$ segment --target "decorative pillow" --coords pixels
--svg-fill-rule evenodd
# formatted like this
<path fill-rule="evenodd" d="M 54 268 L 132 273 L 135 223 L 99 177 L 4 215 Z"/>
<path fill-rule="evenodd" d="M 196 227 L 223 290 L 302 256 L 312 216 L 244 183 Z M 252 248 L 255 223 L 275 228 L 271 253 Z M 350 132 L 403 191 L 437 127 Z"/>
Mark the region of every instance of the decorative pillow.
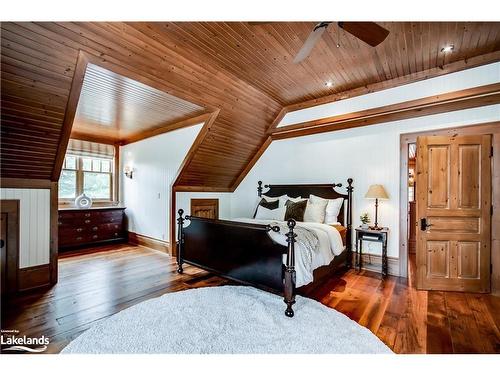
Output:
<path fill-rule="evenodd" d="M 278 208 L 279 204 L 279 200 L 269 201 L 264 198 L 262 198 L 257 206 L 253 217 L 255 218 L 257 213 L 258 207 L 261 206 L 266 208 L 270 210 L 274 210 L 274 209 Z"/>
<path fill-rule="evenodd" d="M 344 203 L 344 198 L 338 198 L 333 200 L 329 200 L 327 205 L 326 208 L 325 223 L 328 224 L 333 224 L 338 222 L 338 216 L 342 207 Z"/>
<path fill-rule="evenodd" d="M 304 222 L 311 222 L 324 223 L 325 221 L 326 207 L 328 203 L 323 201 L 314 203 L 308 200 L 305 211 L 304 216 Z"/>
<path fill-rule="evenodd" d="M 256 212 L 255 219 L 273 220 L 282 221 L 284 220 L 285 212 L 285 207 L 278 207 L 274 209 L 268 209 L 260 205 L 259 205 Z"/>
<path fill-rule="evenodd" d="M 341 208 L 344 202 L 344 198 L 331 199 L 327 199 L 316 196 L 311 194 L 309 199 L 312 203 L 327 202 L 325 213 L 325 218 L 324 222 L 327 224 L 338 222 L 338 217 Z"/>
<path fill-rule="evenodd" d="M 277 201 L 282 197 L 286 197 L 286 195 L 284 195 L 280 197 L 272 197 L 262 194 L 261 196 L 269 202 L 272 202 Z"/>
<path fill-rule="evenodd" d="M 291 201 L 293 200 L 288 200 L 285 205 L 286 209 L 285 215 L 284 216 L 284 220 L 286 221 L 290 219 L 293 219 L 297 221 L 304 221 L 304 215 L 308 201 L 307 200 L 303 200 L 296 202 Z"/>

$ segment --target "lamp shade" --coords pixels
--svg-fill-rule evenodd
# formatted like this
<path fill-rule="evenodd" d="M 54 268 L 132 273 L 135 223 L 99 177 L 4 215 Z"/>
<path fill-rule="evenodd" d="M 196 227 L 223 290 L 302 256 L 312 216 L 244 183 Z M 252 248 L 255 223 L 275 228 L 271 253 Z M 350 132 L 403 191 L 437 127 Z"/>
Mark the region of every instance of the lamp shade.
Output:
<path fill-rule="evenodd" d="M 388 195 L 386 191 L 383 186 L 378 184 L 374 184 L 369 187 L 369 189 L 365 195 L 365 198 L 374 199 L 389 199 Z"/>

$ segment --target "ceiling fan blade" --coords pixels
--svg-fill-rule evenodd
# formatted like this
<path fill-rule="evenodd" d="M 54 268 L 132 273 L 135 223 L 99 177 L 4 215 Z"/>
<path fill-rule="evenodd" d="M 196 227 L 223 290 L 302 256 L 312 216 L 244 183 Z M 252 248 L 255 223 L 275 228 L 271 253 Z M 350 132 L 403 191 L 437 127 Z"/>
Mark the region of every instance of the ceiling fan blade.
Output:
<path fill-rule="evenodd" d="M 311 51 L 317 42 L 321 37 L 325 31 L 328 24 L 321 24 L 317 25 L 314 29 L 309 35 L 305 42 L 295 57 L 293 61 L 295 64 L 299 63 L 309 56 Z"/>
<path fill-rule="evenodd" d="M 389 31 L 374 22 L 339 22 L 338 25 L 346 31 L 361 40 L 373 47 L 378 45 L 385 40 L 389 33 Z"/>

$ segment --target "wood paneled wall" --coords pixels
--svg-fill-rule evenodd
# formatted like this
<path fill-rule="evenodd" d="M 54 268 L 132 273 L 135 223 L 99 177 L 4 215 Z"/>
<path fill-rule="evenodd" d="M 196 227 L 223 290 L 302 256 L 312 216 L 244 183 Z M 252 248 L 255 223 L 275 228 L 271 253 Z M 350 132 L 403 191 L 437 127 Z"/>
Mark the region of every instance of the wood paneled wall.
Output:
<path fill-rule="evenodd" d="M 19 247 L 19 268 L 26 268 L 50 263 L 50 189 L 38 189 L 0 188 L 0 199 L 7 199 L 20 200 L 20 217 L 19 222 L 20 226 Z"/>

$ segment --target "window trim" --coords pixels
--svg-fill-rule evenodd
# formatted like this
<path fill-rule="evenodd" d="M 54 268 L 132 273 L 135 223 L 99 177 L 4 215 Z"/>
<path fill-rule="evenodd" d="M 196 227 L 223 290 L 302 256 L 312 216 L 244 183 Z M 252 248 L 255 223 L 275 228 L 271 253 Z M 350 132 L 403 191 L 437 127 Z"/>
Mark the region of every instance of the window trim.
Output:
<path fill-rule="evenodd" d="M 110 194 L 109 198 L 100 198 L 92 199 L 93 203 L 97 206 L 109 205 L 118 202 L 118 179 L 116 178 L 118 158 L 116 156 L 112 158 L 103 158 L 98 155 L 92 156 L 87 156 L 79 155 L 68 152 L 65 156 L 62 171 L 67 170 L 76 172 L 76 196 L 72 198 L 58 198 L 59 205 L 64 206 L 73 206 L 76 198 L 83 193 L 84 183 L 84 172 L 93 173 L 108 174 L 110 179 Z M 110 168 L 108 172 L 83 171 L 83 158 L 90 158 L 101 159 L 110 161 Z M 66 156 L 72 156 L 76 158 L 76 169 L 65 168 L 66 160 Z"/>

